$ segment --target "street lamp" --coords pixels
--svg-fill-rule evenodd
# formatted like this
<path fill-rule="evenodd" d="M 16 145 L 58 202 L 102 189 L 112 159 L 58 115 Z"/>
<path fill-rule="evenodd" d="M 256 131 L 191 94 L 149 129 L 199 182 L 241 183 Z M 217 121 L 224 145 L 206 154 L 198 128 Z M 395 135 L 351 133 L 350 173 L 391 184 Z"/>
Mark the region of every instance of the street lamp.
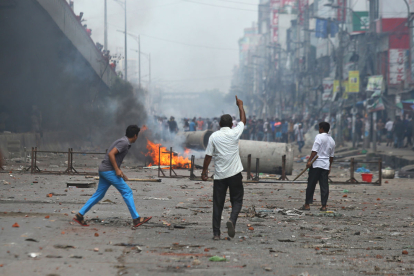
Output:
<path fill-rule="evenodd" d="M 151 82 L 151 58 L 150 53 L 146 54 L 148 53 L 141 52 L 138 50 L 131 49 L 133 50 L 131 51 L 137 52 L 139 56 L 140 54 L 145 56 L 148 59 L 149 63 L 149 75 L 148 90 L 149 90 Z M 141 71 L 140 62 L 139 65 L 139 81 L 141 81 Z"/>
<path fill-rule="evenodd" d="M 128 0 L 122 0 L 124 1 L 118 0 L 113 0 L 115 1 L 119 4 L 124 8 L 125 26 L 124 30 L 125 36 L 125 40 L 124 44 L 125 48 L 125 66 L 125 81 L 127 81 L 127 12 L 126 1 Z"/>
<path fill-rule="evenodd" d="M 138 45 L 138 52 L 141 53 L 143 53 L 140 50 L 140 37 L 141 36 L 130 33 L 129 33 L 119 30 L 116 31 L 120 32 L 125 33 L 125 36 L 129 35 L 137 41 Z M 138 64 L 139 70 L 139 86 L 141 86 L 141 63 L 140 54 L 138 54 L 138 60 L 139 66 Z"/>

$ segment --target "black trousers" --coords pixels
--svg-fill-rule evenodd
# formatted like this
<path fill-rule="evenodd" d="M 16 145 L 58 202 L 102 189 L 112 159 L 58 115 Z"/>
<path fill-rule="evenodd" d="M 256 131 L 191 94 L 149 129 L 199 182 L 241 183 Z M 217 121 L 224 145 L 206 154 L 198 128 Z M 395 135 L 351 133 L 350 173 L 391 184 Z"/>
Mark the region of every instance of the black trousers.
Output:
<path fill-rule="evenodd" d="M 329 170 L 327 170 L 320 168 L 316 168 L 310 167 L 309 172 L 308 183 L 306 191 L 306 204 L 312 204 L 313 202 L 313 198 L 316 185 L 319 180 L 319 182 L 321 195 L 321 202 L 322 206 L 326 206 L 327 204 L 328 199 L 329 195 L 329 186 L 328 182 Z"/>
<path fill-rule="evenodd" d="M 230 199 L 232 207 L 232 213 L 231 211 L 230 221 L 232 221 L 235 227 L 239 212 L 240 213 L 242 208 L 244 191 L 242 180 L 242 175 L 243 174 L 239 173 L 229 178 L 218 180 L 214 180 L 213 193 L 213 232 L 215 236 L 220 234 L 221 217 L 224 206 L 227 189 L 229 188 L 230 194 Z"/>

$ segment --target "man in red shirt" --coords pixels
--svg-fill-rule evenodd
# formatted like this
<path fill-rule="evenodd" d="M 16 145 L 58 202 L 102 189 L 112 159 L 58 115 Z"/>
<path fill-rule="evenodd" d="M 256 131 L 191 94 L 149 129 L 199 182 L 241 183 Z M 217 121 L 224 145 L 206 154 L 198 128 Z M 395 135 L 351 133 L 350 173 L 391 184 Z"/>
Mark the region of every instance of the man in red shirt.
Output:
<path fill-rule="evenodd" d="M 201 117 L 199 117 L 197 123 L 197 130 L 201 130 L 199 131 L 203 130 L 204 121 L 203 121 Z"/>

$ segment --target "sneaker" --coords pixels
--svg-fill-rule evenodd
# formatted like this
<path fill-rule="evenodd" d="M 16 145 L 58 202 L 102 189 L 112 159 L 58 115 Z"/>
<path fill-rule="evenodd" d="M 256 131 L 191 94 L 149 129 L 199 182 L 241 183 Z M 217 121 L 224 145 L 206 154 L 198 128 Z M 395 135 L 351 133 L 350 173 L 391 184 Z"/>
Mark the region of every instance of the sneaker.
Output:
<path fill-rule="evenodd" d="M 219 235 L 215 235 L 213 238 L 213 240 L 220 240 L 220 236 Z"/>
<path fill-rule="evenodd" d="M 235 235 L 235 228 L 233 222 L 229 221 L 227 223 L 228 233 L 229 237 L 233 238 Z"/>

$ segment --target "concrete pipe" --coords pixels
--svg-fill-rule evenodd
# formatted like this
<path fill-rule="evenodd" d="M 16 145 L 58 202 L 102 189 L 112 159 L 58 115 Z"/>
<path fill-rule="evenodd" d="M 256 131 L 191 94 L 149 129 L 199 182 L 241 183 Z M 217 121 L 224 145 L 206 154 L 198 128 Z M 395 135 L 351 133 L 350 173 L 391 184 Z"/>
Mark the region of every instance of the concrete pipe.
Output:
<path fill-rule="evenodd" d="M 245 140 L 239 140 L 239 150 L 242 163 L 245 170 L 247 170 L 248 162 L 248 155 L 251 154 L 251 172 L 256 172 L 256 158 L 259 158 L 259 172 L 264 173 L 281 174 L 282 160 L 282 156 L 286 154 L 286 162 L 285 171 L 287 175 L 291 175 L 293 168 L 293 152 L 292 148 L 290 144 L 282 143 L 274 143 Z"/>
<path fill-rule="evenodd" d="M 183 140 L 183 144 L 186 148 L 202 150 L 205 150 L 207 147 L 209 139 L 213 131 L 209 130 L 204 130 L 206 131 L 199 131 L 181 132 L 177 134 L 177 138 Z"/>

